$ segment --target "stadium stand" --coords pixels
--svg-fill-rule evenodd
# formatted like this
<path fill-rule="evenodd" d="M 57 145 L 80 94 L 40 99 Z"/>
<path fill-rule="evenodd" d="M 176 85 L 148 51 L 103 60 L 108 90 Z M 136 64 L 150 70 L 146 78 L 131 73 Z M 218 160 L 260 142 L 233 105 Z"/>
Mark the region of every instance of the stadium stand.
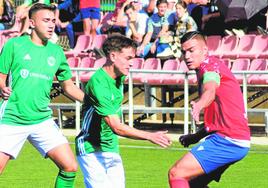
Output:
<path fill-rule="evenodd" d="M 132 60 L 131 58 L 131 62 L 132 66 L 131 69 L 142 69 L 144 62 L 144 58 L 133 58 Z M 132 75 L 132 79 L 135 80 L 139 79 L 138 78 L 137 75 L 138 77 L 137 73 L 133 73 Z M 129 79 L 129 78 L 127 75 L 125 82 L 126 83 L 128 83 Z"/>
<path fill-rule="evenodd" d="M 89 52 L 93 50 L 95 48 L 101 49 L 99 48 L 101 48 L 103 43 L 108 36 L 105 34 L 99 34 L 101 35 L 97 35 L 93 37 L 92 42 L 88 44 L 88 45 L 84 51 L 89 51 Z"/>
<path fill-rule="evenodd" d="M 233 54 L 232 53 L 237 47 L 239 39 L 239 37 L 235 36 L 226 36 L 222 38 L 222 41 L 220 47 L 218 49 L 213 55 L 217 56 L 221 58 L 229 58 L 229 54 Z"/>
<path fill-rule="evenodd" d="M 267 60 L 265 59 L 255 59 L 251 61 L 250 69 L 248 70 L 254 71 L 258 71 L 258 70 L 262 71 L 267 70 Z M 261 84 L 260 82 L 260 78 L 261 74 L 251 74 L 253 75 L 248 75 L 247 83 L 248 82 L 250 84 Z"/>
<path fill-rule="evenodd" d="M 161 62 L 159 58 L 149 58 L 145 60 L 144 65 L 142 69 L 143 70 L 161 70 Z M 159 80 L 156 75 L 158 74 L 148 73 L 139 73 L 138 78 L 139 76 L 138 80 L 142 83 L 148 83 L 150 85 L 154 85 L 154 82 Z"/>
<path fill-rule="evenodd" d="M 229 55 L 230 58 L 248 58 L 247 53 L 252 49 L 256 35 L 245 35 L 241 37 L 238 44 L 236 49 L 232 52 Z"/>
<path fill-rule="evenodd" d="M 212 36 L 208 36 L 206 40 L 207 40 L 207 43 L 208 49 L 210 53 L 210 55 L 214 55 L 216 51 L 218 51 L 221 44 L 222 37 L 219 35 L 210 35 Z"/>
<path fill-rule="evenodd" d="M 258 58 L 263 51 L 266 50 L 267 50 L 268 44 L 268 36 L 262 35 L 255 35 L 254 38 L 254 42 L 251 49 L 243 53 L 243 52 L 238 54 L 239 57 L 246 58 L 255 59 L 253 58 Z"/>
<path fill-rule="evenodd" d="M 79 35 L 77 41 L 76 45 L 75 45 L 74 49 L 73 49 L 69 51 L 65 51 L 66 58 L 67 57 L 78 56 L 82 51 L 86 50 L 90 43 L 91 43 L 91 39 L 92 40 L 90 35 Z"/>
<path fill-rule="evenodd" d="M 77 68 L 80 64 L 81 59 L 78 57 L 70 57 L 66 59 L 68 60 L 67 61 L 71 69 L 72 68 Z M 72 77 L 73 75 L 72 80 L 75 80 L 76 74 L 76 72 L 74 71 L 72 71 Z"/>
<path fill-rule="evenodd" d="M 245 71 L 249 70 L 250 63 L 250 59 L 244 58 L 237 58 L 239 59 L 235 59 L 232 66 L 231 70 L 234 71 Z M 239 83 L 242 84 L 243 80 L 243 75 L 241 74 L 235 74 L 235 76 Z"/>
<path fill-rule="evenodd" d="M 92 71 L 88 72 L 87 72 L 79 75 L 81 76 L 79 77 L 80 81 L 84 83 L 88 81 L 94 72 Z M 106 60 L 106 58 L 101 58 L 97 60 L 96 59 L 92 67 L 90 68 L 94 68 L 96 69 L 101 67 L 105 64 Z"/>
<path fill-rule="evenodd" d="M 94 65 L 95 61 L 96 60 L 90 57 L 85 57 L 81 59 L 81 64 L 80 62 L 79 68 L 92 68 Z M 87 72 L 85 71 L 80 71 L 79 74 L 81 75 Z"/>
<path fill-rule="evenodd" d="M 161 84 L 166 85 L 174 85 L 178 84 L 178 78 L 179 74 L 161 74 L 160 76 L 161 80 Z M 166 60 L 163 66 L 162 70 L 178 70 L 180 63 L 180 61 L 176 59 L 169 59 L 171 60 Z"/>

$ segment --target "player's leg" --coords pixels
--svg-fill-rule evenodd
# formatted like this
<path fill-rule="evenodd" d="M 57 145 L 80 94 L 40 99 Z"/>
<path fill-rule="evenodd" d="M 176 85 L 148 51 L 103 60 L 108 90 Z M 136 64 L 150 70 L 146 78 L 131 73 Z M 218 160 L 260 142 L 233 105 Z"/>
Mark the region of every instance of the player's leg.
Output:
<path fill-rule="evenodd" d="M 0 176 L 4 170 L 5 167 L 10 159 L 10 156 L 8 154 L 1 152 L 0 153 Z"/>
<path fill-rule="evenodd" d="M 112 183 L 113 187 L 120 188 L 125 188 L 125 175 L 122 161 L 121 156 L 117 153 L 106 153 L 109 154 L 111 156 L 109 161 L 107 161 L 107 163 L 109 167 L 107 171 L 108 176 L 110 180 Z"/>
<path fill-rule="evenodd" d="M 1 175 L 3 171 L 7 164 L 10 159 L 15 159 L 18 155 L 26 140 L 28 136 L 28 130 L 27 132 L 28 127 L 26 126 L 14 126 L 1 124 L 0 127 L 0 173 Z"/>
<path fill-rule="evenodd" d="M 47 153 L 47 156 L 58 166 L 60 170 L 57 177 L 55 185 L 56 188 L 71 187 L 73 187 L 77 169 L 77 164 L 73 153 L 69 145 L 69 144 L 66 143 L 56 147 L 57 148 L 54 148 Z"/>
<path fill-rule="evenodd" d="M 215 177 L 222 174 L 226 168 L 220 169 L 224 166 L 235 162 L 240 160 L 245 157 L 249 150 L 248 146 L 250 141 L 241 142 L 246 146 L 241 146 L 236 144 L 217 134 L 213 134 L 208 136 L 205 141 L 193 147 L 190 153 L 188 153 L 170 169 L 170 179 L 174 178 L 185 178 L 189 180 L 203 174 L 210 175 L 211 172 L 214 177 L 213 173 L 216 169 L 223 170 L 223 171 L 219 173 L 217 172 Z M 203 173 L 200 173 L 199 169 L 203 169 Z M 190 172 L 185 166 L 190 167 Z M 196 169 L 191 169 L 194 165 Z M 188 162 L 183 163 L 180 161 L 186 161 Z"/>
<path fill-rule="evenodd" d="M 107 155 L 107 152 L 96 152 L 88 154 L 87 154 L 80 156 L 76 156 L 83 174 L 84 180 L 84 181 L 86 188 L 98 188 L 111 187 L 115 187 L 109 179 L 107 175 L 107 169 L 109 168 L 108 163 L 108 162 L 113 159 Z"/>
<path fill-rule="evenodd" d="M 232 163 L 230 163 L 218 168 L 217 169 L 213 171 L 208 174 L 204 174 L 196 177 L 190 180 L 189 183 L 190 187 L 193 188 L 206 188 L 209 183 L 214 180 L 218 182 L 220 181 L 221 176 L 224 172 Z"/>
<path fill-rule="evenodd" d="M 69 187 L 73 187 L 74 183 L 75 176 L 77 169 L 77 164 L 73 153 L 70 147 L 66 138 L 62 134 L 58 127 L 52 119 L 50 119 L 38 124 L 33 126 L 33 130 L 28 138 L 30 142 L 34 145 L 41 154 L 41 155 L 45 157 L 49 157 L 59 168 L 59 172 L 57 177 L 55 186 L 56 188 Z"/>
<path fill-rule="evenodd" d="M 205 173 L 204 172 L 204 171 L 200 164 L 192 153 L 188 152 L 179 160 L 173 165 L 169 171 L 168 177 L 169 179 L 170 187 L 173 188 L 189 188 L 189 185 L 188 180 L 192 178 L 193 177 L 198 176 Z"/>

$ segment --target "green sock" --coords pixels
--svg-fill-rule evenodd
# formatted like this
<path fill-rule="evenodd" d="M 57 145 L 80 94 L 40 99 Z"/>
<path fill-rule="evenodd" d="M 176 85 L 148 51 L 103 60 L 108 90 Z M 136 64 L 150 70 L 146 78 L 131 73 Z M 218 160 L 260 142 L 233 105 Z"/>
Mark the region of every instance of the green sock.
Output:
<path fill-rule="evenodd" d="M 60 170 L 57 177 L 55 184 L 55 188 L 73 188 L 74 186 L 74 182 L 76 174 L 76 172 L 66 172 L 62 170 Z"/>

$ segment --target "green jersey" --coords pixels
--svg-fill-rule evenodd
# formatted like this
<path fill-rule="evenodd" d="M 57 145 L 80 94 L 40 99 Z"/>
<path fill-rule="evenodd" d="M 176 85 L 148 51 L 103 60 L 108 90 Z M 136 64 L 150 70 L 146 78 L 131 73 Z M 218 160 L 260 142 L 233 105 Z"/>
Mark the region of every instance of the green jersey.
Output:
<path fill-rule="evenodd" d="M 29 125 L 36 124 L 51 118 L 52 110 L 48 107 L 50 100 L 50 92 L 55 74 L 60 82 L 72 78 L 71 72 L 62 49 L 59 46 L 49 42 L 44 46 L 35 45 L 31 40 L 30 36 L 20 37 L 10 39 L 5 45 L 0 56 L 0 72 L 4 74 L 9 74 L 10 83 L 8 84 L 12 89 L 12 93 L 7 101 L 1 101 L 0 114 L 0 123 L 11 125 Z"/>
<path fill-rule="evenodd" d="M 90 153 L 99 151 L 106 152 L 119 152 L 118 138 L 117 136 L 106 122 L 105 123 L 104 117 L 110 115 L 118 115 L 120 118 L 122 114 L 121 107 L 123 99 L 123 85 L 125 76 L 120 77 L 116 79 L 111 78 L 103 69 L 98 69 L 88 82 L 85 89 L 86 97 L 84 103 L 84 107 L 82 128 L 80 133 L 76 139 L 76 149 L 77 155 L 82 155 Z"/>
<path fill-rule="evenodd" d="M 49 5 L 50 4 L 50 0 L 25 0 L 23 4 L 26 4 L 24 5 L 29 6 L 36 3 L 41 3 Z"/>

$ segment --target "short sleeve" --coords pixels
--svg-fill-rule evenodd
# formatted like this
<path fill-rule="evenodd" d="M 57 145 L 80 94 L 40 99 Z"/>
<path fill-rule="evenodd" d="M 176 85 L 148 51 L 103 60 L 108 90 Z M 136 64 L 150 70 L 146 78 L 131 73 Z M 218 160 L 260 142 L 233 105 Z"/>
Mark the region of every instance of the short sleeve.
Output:
<path fill-rule="evenodd" d="M 14 45 L 13 45 L 14 43 L 9 40 L 4 46 L 0 55 L 0 72 L 4 74 L 8 74 L 11 67 L 11 66 L 13 59 Z"/>
<path fill-rule="evenodd" d="M 62 50 L 59 50 L 59 57 L 58 61 L 60 61 L 60 64 L 58 69 L 56 73 L 56 76 L 59 81 L 63 81 L 68 80 L 72 77 L 72 74 L 69 66 L 67 62 L 67 60 Z"/>

